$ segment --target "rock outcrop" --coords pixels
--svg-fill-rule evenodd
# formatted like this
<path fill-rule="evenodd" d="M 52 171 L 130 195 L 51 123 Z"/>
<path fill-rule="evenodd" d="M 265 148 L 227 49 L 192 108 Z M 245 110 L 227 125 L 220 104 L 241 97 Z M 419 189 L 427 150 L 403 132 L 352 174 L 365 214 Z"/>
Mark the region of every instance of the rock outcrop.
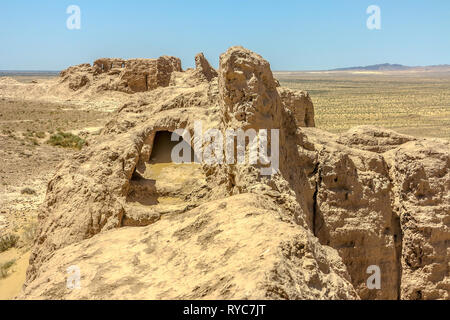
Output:
<path fill-rule="evenodd" d="M 108 90 L 119 91 L 129 93 L 143 92 L 153 90 L 159 87 L 166 87 L 169 85 L 172 73 L 176 71 L 182 72 L 180 59 L 173 57 L 164 56 L 157 59 L 135 59 L 125 60 L 114 58 L 104 58 L 96 60 L 92 67 L 88 64 L 71 67 L 61 72 L 61 82 L 69 82 L 69 88 L 75 91 L 86 88 L 89 83 L 95 85 L 96 90 Z"/>
<path fill-rule="evenodd" d="M 398 289 L 400 281 L 399 268 L 399 257 L 401 250 L 401 232 L 397 215 L 393 212 L 391 200 L 392 186 L 390 179 L 388 167 L 383 157 L 376 153 L 350 148 L 328 140 L 324 143 L 317 141 L 315 136 L 318 132 L 311 132 L 307 136 L 319 151 L 317 155 L 317 163 L 315 203 L 313 230 L 322 243 L 337 249 L 348 269 L 355 287 L 363 299 L 397 299 L 399 294 Z M 368 276 L 366 272 L 369 265 L 382 267 L 381 281 L 383 290 L 368 290 L 366 283 Z"/>
<path fill-rule="evenodd" d="M 210 81 L 214 78 L 218 76 L 218 75 L 217 71 L 213 68 L 205 58 L 203 53 L 200 53 L 196 55 L 195 60 L 196 71 L 201 75 L 203 76 L 205 80 Z"/>
<path fill-rule="evenodd" d="M 242 47 L 232 47 L 220 57 L 219 71 L 214 70 L 201 53 L 196 58 L 196 68 L 182 71 L 178 58 L 163 57 L 156 60 L 97 60 L 93 67 L 85 65 L 70 68 L 61 73 L 60 86 L 70 86 L 82 92 L 87 85 L 108 92 L 120 91 L 129 93 L 129 101 L 120 107 L 100 135 L 86 149 L 60 164 L 53 179 L 49 182 L 46 199 L 39 216 L 40 228 L 31 257 L 23 298 L 73 299 L 77 298 L 212 299 L 449 299 L 450 187 L 450 142 L 437 139 L 417 139 L 379 128 L 360 127 L 338 136 L 314 128 L 314 112 L 311 99 L 307 93 L 282 88 L 273 77 L 269 63 L 260 56 Z M 168 143 L 163 141 L 165 134 L 182 128 L 191 133 L 187 143 L 196 145 L 195 122 L 200 120 L 204 131 L 214 128 L 223 133 L 230 129 L 279 129 L 279 165 L 269 177 L 261 174 L 264 163 L 198 163 L 175 165 L 157 159 Z M 76 292 L 66 289 L 66 268 L 77 265 L 82 273 L 82 289 Z M 368 267 L 376 265 L 381 269 L 381 289 L 367 287 Z M 200 141 L 200 146 L 207 147 L 211 141 Z M 269 148 L 277 142 L 269 137 Z"/>
<path fill-rule="evenodd" d="M 355 299 L 357 295 L 351 284 L 345 267 L 336 251 L 326 246 L 322 246 L 312 234 L 300 227 L 280 221 L 277 207 L 269 198 L 253 194 L 243 194 L 208 203 L 183 214 L 170 215 L 157 223 L 141 228 L 128 227 L 110 231 L 103 234 L 58 250 L 52 258 L 43 264 L 41 276 L 25 289 L 26 298 L 65 299 L 289 299 Z M 66 290 L 65 274 L 58 270 L 77 264 L 83 275 L 80 290 Z"/>
<path fill-rule="evenodd" d="M 286 88 L 279 87 L 278 91 L 285 107 L 293 113 L 296 123 L 298 127 L 315 127 L 314 114 L 314 109 L 313 104 L 308 92 L 304 91 L 297 91 Z"/>
<path fill-rule="evenodd" d="M 281 99 L 276 88 L 276 83 L 270 68 L 270 64 L 259 55 L 241 47 L 233 47 L 220 56 L 219 79 L 219 95 L 224 106 L 223 115 L 228 127 L 246 129 L 250 128 L 257 129 L 264 129 L 279 128 L 281 123 Z"/>
<path fill-rule="evenodd" d="M 449 173 L 450 161 L 449 153 L 450 144 L 446 141 L 436 139 L 432 140 L 413 141 L 406 143 L 386 153 L 385 158 L 390 170 L 393 186 L 393 209 L 398 217 L 402 235 L 402 246 L 400 266 L 401 273 L 400 294 L 403 299 L 450 299 L 450 199 L 450 177 Z"/>

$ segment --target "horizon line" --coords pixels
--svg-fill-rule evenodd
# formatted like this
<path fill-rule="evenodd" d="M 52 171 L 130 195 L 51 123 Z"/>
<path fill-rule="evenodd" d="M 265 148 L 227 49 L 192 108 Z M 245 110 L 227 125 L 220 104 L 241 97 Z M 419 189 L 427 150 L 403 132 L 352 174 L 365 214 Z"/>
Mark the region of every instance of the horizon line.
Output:
<path fill-rule="evenodd" d="M 438 67 L 450 67 L 450 63 L 446 64 L 436 64 L 422 65 L 410 66 L 397 63 L 376 63 L 378 64 L 373 64 L 362 66 L 352 66 L 342 67 L 323 69 L 292 69 L 272 70 L 272 72 L 306 72 L 329 71 L 348 71 L 346 69 L 355 68 L 353 69 L 361 68 L 365 68 L 373 66 L 390 65 L 394 65 L 410 68 L 415 68 Z M 64 69 L 53 70 L 37 69 L 0 69 L 0 73 L 15 73 L 13 72 L 20 73 L 18 72 L 27 73 L 58 73 L 70 67 L 76 65 L 71 65 Z M 386 71 L 396 71 L 394 70 L 383 70 Z M 190 68 L 186 68 L 185 70 Z"/>

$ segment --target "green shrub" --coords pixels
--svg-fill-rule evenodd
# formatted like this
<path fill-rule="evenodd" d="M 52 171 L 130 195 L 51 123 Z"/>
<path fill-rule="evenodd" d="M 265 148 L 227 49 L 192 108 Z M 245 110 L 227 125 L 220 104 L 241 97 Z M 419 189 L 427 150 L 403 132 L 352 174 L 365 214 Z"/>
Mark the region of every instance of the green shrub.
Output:
<path fill-rule="evenodd" d="M 60 131 L 59 131 L 55 134 L 51 135 L 47 143 L 54 146 L 58 146 L 66 148 L 72 148 L 80 150 L 86 144 L 85 140 L 71 133 L 67 133 Z"/>
<path fill-rule="evenodd" d="M 28 187 L 27 187 L 21 190 L 22 195 L 23 194 L 32 195 L 36 195 L 36 191 L 35 190 Z"/>
<path fill-rule="evenodd" d="M 16 235 L 11 234 L 7 235 L 6 235 L 0 238 L 0 253 L 5 251 L 11 248 L 15 247 L 19 239 L 20 238 Z"/>
<path fill-rule="evenodd" d="M 0 279 L 2 278 L 6 278 L 8 275 L 8 270 L 14 265 L 15 261 L 16 260 L 11 260 L 5 263 L 1 264 L 0 265 Z"/>

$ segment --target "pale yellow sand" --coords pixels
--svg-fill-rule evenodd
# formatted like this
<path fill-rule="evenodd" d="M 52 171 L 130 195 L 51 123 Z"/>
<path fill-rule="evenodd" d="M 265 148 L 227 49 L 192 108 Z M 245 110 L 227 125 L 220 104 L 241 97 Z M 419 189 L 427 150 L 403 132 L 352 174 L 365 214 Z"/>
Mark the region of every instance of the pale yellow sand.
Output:
<path fill-rule="evenodd" d="M 21 254 L 17 249 L 11 249 L 7 251 L 0 254 L 0 264 L 16 259 L 14 265 L 10 268 L 8 276 L 6 278 L 0 279 L 0 300 L 8 300 L 12 299 L 16 296 L 21 292 L 22 286 L 25 281 L 26 271 L 28 267 L 29 262 L 30 252 L 26 252 L 25 254 Z"/>

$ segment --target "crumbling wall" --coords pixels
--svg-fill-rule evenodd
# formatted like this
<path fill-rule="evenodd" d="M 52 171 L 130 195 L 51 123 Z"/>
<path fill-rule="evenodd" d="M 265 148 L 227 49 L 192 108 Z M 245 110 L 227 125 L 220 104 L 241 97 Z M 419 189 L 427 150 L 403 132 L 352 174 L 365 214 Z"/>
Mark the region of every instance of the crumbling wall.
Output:
<path fill-rule="evenodd" d="M 113 69 L 114 68 L 122 68 L 126 67 L 126 61 L 122 59 L 118 58 L 101 58 L 94 61 L 93 65 L 96 74 L 107 73 Z"/>
<path fill-rule="evenodd" d="M 195 60 L 196 71 L 208 81 L 210 81 L 214 78 L 218 76 L 218 74 L 216 70 L 210 65 L 206 58 L 205 58 L 203 53 L 200 53 L 196 55 Z"/>
<path fill-rule="evenodd" d="M 250 128 L 257 129 L 262 129 L 279 128 L 281 121 L 281 100 L 276 88 L 276 82 L 270 69 L 270 64 L 259 55 L 244 48 L 240 47 L 232 47 L 225 53 L 220 56 L 219 79 L 219 94 L 224 106 L 223 113 L 224 119 L 228 127 L 246 129 Z"/>
<path fill-rule="evenodd" d="M 399 269 L 401 273 L 400 296 L 403 299 L 419 300 L 450 299 L 450 171 L 450 144 L 447 140 L 431 139 L 419 141 L 411 141 L 389 151 L 384 154 L 389 167 L 393 184 L 393 209 L 398 217 L 402 235 L 402 244 Z"/>
<path fill-rule="evenodd" d="M 284 106 L 292 112 L 294 116 L 296 123 L 298 127 L 315 127 L 314 114 L 314 109 L 313 104 L 308 92 L 289 89 L 287 88 L 278 87 L 277 89 L 283 102 Z"/>
<path fill-rule="evenodd" d="M 132 93 L 150 91 L 160 87 L 167 87 L 170 83 L 172 73 L 176 71 L 181 72 L 181 60 L 174 57 L 164 56 L 157 59 L 134 59 L 126 60 L 115 58 L 102 58 L 95 61 L 92 67 L 88 64 L 68 68 L 60 74 L 61 78 L 69 83 L 69 88 L 75 91 L 88 88 L 88 84 L 95 86 L 97 91 L 111 90 L 112 91 L 119 91 L 127 93 Z"/>
<path fill-rule="evenodd" d="M 312 102 L 306 93 L 282 89 L 273 77 L 269 63 L 257 54 L 241 47 L 233 47 L 221 56 L 218 77 L 199 55 L 196 70 L 182 73 L 179 59 L 171 57 L 129 60 L 120 72 L 95 74 L 96 67 L 85 65 L 70 68 L 61 73 L 62 85 L 72 84 L 75 91 L 102 84 L 102 89 L 129 92 L 147 92 L 138 96 L 141 102 L 123 105 L 106 126 L 99 140 L 60 165 L 49 184 L 45 201 L 39 216 L 39 230 L 27 274 L 27 284 L 43 282 L 44 265 L 56 251 L 122 225 L 131 178 L 137 166 L 148 158 L 155 133 L 159 130 L 188 129 L 192 132 L 195 121 L 202 120 L 206 128 L 231 129 L 280 129 L 280 168 L 272 177 L 261 177 L 259 167 L 252 165 L 231 165 L 203 166 L 208 186 L 201 200 L 224 199 L 232 195 L 260 195 L 274 203 L 276 218 L 293 230 L 303 229 L 306 234 L 316 236 L 309 252 L 323 251 L 324 259 L 309 258 L 303 261 L 304 248 L 297 242 L 283 249 L 296 263 L 282 265 L 283 284 L 302 276 L 298 264 L 307 269 L 317 262 L 321 272 L 329 275 L 329 263 L 338 264 L 352 285 L 348 297 L 355 298 L 354 290 L 364 299 L 449 299 L 449 230 L 450 146 L 448 142 L 428 139 L 418 140 L 382 129 L 360 128 L 338 136 L 314 128 Z M 377 265 L 381 268 L 382 290 L 368 290 L 365 281 L 369 276 L 366 272 L 368 265 Z M 331 282 L 319 282 L 313 271 L 307 280 L 311 287 L 327 291 Z M 311 289 L 293 297 L 316 297 Z M 279 290 L 283 285 L 269 297 L 291 297 Z M 172 223 L 180 223 L 184 217 L 178 216 Z M 228 206 L 217 202 L 222 211 Z M 89 84 L 81 78 L 83 74 L 89 79 Z M 292 270 L 296 270 L 292 277 L 288 276 Z M 255 240 L 246 238 L 242 242 Z"/>

